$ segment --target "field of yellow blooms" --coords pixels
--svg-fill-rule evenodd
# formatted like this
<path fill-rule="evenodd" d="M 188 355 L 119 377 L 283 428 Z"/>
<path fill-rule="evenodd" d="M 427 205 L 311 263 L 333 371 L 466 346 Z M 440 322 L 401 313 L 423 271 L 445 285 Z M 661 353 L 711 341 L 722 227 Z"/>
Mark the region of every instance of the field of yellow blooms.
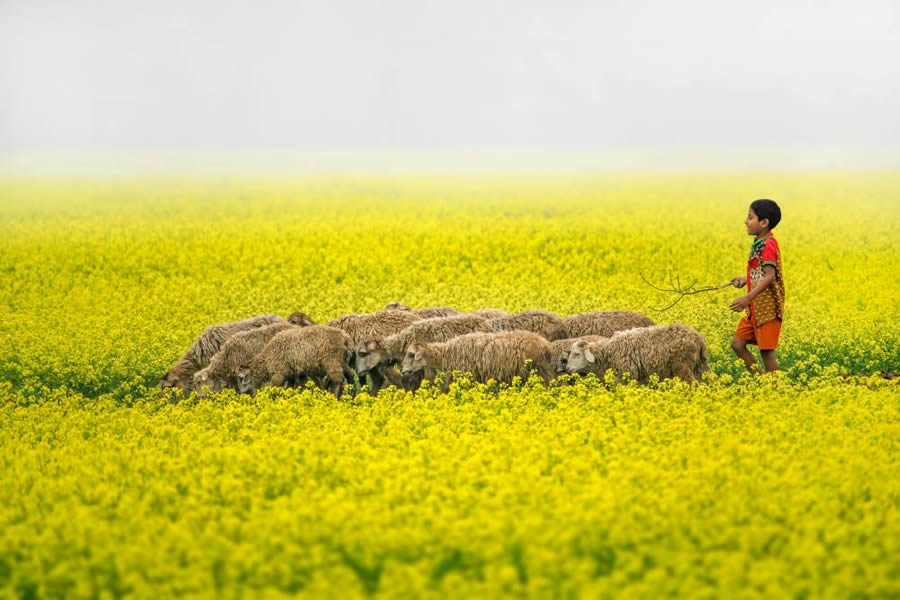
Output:
<path fill-rule="evenodd" d="M 879 375 L 900 372 L 900 172 L 754 173 L 744 172 L 525 177 L 323 176 L 294 179 L 1 179 L 0 197 L 0 598 L 290 597 L 781 597 L 900 598 L 900 380 Z M 204 400 L 161 393 L 156 382 L 207 325 L 262 313 L 303 311 L 320 322 L 345 313 L 377 310 L 395 299 L 414 306 L 545 308 L 561 315 L 607 309 L 640 310 L 662 323 L 683 322 L 706 336 L 713 372 L 702 385 L 665 382 L 643 386 L 607 380 L 567 378 L 547 386 L 532 378 L 505 387 L 457 379 L 446 394 L 429 385 L 414 394 L 393 389 L 337 400 L 321 390 L 266 390 L 251 398 L 228 391 Z M 784 371 L 760 378 L 744 374 L 728 348 L 738 317 L 727 308 L 738 292 L 732 288 L 688 297 L 668 312 L 653 311 L 673 299 L 644 285 L 639 274 L 659 283 L 675 272 L 684 284 L 719 285 L 743 273 L 750 242 L 742 224 L 750 200 L 774 197 L 785 216 L 775 233 L 782 248 L 787 307 L 779 355 Z"/>

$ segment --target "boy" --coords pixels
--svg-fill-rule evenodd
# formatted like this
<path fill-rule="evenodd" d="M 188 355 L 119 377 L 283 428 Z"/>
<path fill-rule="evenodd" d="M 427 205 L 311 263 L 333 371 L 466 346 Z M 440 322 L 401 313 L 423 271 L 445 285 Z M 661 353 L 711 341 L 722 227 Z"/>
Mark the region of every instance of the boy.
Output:
<path fill-rule="evenodd" d="M 745 223 L 748 234 L 754 236 L 749 258 L 746 277 L 735 277 L 730 283 L 738 288 L 747 287 L 749 293 L 732 301 L 731 308 L 734 312 L 748 311 L 739 323 L 731 345 L 736 355 L 740 357 L 752 373 L 758 368 L 755 358 L 747 348 L 748 343 L 758 346 L 766 372 L 778 370 L 778 363 L 775 353 L 778 343 L 783 316 L 785 292 L 779 247 L 771 232 L 781 220 L 781 210 L 773 200 L 760 199 L 751 203 Z"/>

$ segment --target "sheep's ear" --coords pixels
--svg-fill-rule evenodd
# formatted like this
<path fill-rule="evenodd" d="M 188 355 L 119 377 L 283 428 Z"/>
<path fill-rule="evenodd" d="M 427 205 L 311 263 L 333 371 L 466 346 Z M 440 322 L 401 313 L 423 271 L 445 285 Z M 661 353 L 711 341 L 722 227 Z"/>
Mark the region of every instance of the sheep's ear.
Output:
<path fill-rule="evenodd" d="M 590 347 L 585 347 L 584 352 L 585 357 L 589 363 L 594 363 L 595 361 L 595 357 L 594 355 L 589 348 Z"/>
<path fill-rule="evenodd" d="M 365 344 L 366 349 L 370 351 L 375 349 L 377 345 L 375 341 L 374 340 L 370 340 Z"/>
<path fill-rule="evenodd" d="M 423 356 L 422 350 L 417 350 L 416 354 L 415 355 L 415 360 L 422 360 Z"/>

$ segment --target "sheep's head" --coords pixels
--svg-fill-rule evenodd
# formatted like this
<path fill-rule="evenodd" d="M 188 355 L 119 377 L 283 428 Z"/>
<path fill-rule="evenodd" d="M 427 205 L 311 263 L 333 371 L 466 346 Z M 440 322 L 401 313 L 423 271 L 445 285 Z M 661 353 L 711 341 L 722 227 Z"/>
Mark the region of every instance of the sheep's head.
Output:
<path fill-rule="evenodd" d="M 168 371 L 160 381 L 160 388 L 163 390 L 174 388 L 178 388 L 186 391 L 187 382 L 172 370 Z"/>
<path fill-rule="evenodd" d="M 300 312 L 295 312 L 288 318 L 288 322 L 293 325 L 303 327 L 307 327 L 315 324 L 311 317 L 304 313 Z"/>
<path fill-rule="evenodd" d="M 411 311 L 411 308 L 407 305 L 403 303 L 399 302 L 391 302 L 385 306 L 384 310 L 392 310 L 407 311 Z"/>
<path fill-rule="evenodd" d="M 209 381 L 209 372 L 208 368 L 204 368 L 194 374 L 192 380 L 194 390 L 196 390 L 201 398 L 205 398 L 210 390 Z"/>
<path fill-rule="evenodd" d="M 255 378 L 254 378 L 252 369 L 246 365 L 241 365 L 236 372 L 239 393 L 253 395 L 257 390 L 258 385 Z"/>
<path fill-rule="evenodd" d="M 209 367 L 205 367 L 193 375 L 193 389 L 197 391 L 199 397 L 203 398 L 207 397 L 209 393 L 218 393 L 225 387 L 223 382 L 220 378 L 210 376 Z"/>
<path fill-rule="evenodd" d="M 551 347 L 553 353 L 552 358 L 556 373 L 562 373 L 566 372 L 569 353 L 572 344 L 566 343 L 554 342 Z"/>
<path fill-rule="evenodd" d="M 566 367 L 566 371 L 570 373 L 581 372 L 585 371 L 596 361 L 596 357 L 590 348 L 588 342 L 584 340 L 580 340 L 572 345 L 567 356 Z"/>
<path fill-rule="evenodd" d="M 372 339 L 358 345 L 355 351 L 355 370 L 360 377 L 364 376 L 383 362 L 387 361 L 388 357 L 383 345 L 381 339 Z"/>
<path fill-rule="evenodd" d="M 401 364 L 401 374 L 408 375 L 416 372 L 423 371 L 426 367 L 426 362 L 424 357 L 423 346 L 419 344 L 412 344 L 408 347 Z"/>

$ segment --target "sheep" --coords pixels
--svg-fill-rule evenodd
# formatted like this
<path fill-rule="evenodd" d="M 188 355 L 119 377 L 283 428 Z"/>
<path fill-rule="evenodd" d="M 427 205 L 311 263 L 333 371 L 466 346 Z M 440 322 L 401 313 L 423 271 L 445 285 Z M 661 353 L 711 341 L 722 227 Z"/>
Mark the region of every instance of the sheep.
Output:
<path fill-rule="evenodd" d="M 551 354 L 554 367 L 557 374 L 566 372 L 566 368 L 569 351 L 572 345 L 579 340 L 586 340 L 589 342 L 595 342 L 604 339 L 604 336 L 590 335 L 577 338 L 567 338 L 551 342 Z"/>
<path fill-rule="evenodd" d="M 550 341 L 571 337 L 566 335 L 563 325 L 563 320 L 557 315 L 548 311 L 540 310 L 529 310 L 509 316 L 492 319 L 489 322 L 495 331 L 504 331 L 521 330 L 530 331 L 538 334 Z"/>
<path fill-rule="evenodd" d="M 653 320 L 646 316 L 639 313 L 623 311 L 606 311 L 602 312 L 591 312 L 572 315 L 563 320 L 563 325 L 567 338 L 573 338 L 593 335 L 609 337 L 618 331 L 623 331 L 631 328 L 651 326 L 655 324 Z"/>
<path fill-rule="evenodd" d="M 352 374 L 349 365 L 352 348 L 350 335 L 339 329 L 321 325 L 300 328 L 292 327 L 277 334 L 266 344 L 262 351 L 237 369 L 239 393 L 253 394 L 264 385 L 283 386 L 292 378 L 327 376 L 330 384 L 329 390 L 339 398 L 342 394 L 345 374 Z"/>
<path fill-rule="evenodd" d="M 391 302 L 385 306 L 384 310 L 395 310 L 408 312 L 412 312 L 422 318 L 446 317 L 461 314 L 457 310 L 445 306 L 431 307 L 416 309 L 412 309 L 406 304 L 399 302 Z"/>
<path fill-rule="evenodd" d="M 531 365 L 547 383 L 553 376 L 549 342 L 541 336 L 532 332 L 516 330 L 503 332 L 466 334 L 441 343 L 414 343 L 409 346 L 402 362 L 402 375 L 407 376 L 420 372 L 427 378 L 433 378 L 437 370 L 451 373 L 455 370 L 470 372 L 476 381 L 483 382 L 493 379 L 499 382 L 510 383 L 516 376 L 527 378 L 530 370 L 526 361 L 530 361 Z"/>
<path fill-rule="evenodd" d="M 412 311 L 394 310 L 389 309 L 367 314 L 355 314 L 345 315 L 328 322 L 327 325 L 344 330 L 350 336 L 354 348 L 364 341 L 378 337 L 386 337 L 401 331 L 414 322 L 422 320 L 421 316 Z M 370 372 L 373 382 L 373 389 L 380 388 L 383 384 L 385 379 L 392 379 L 391 374 L 384 369 L 377 369 Z"/>
<path fill-rule="evenodd" d="M 197 371 L 207 366 L 212 358 L 220 349 L 226 340 L 237 333 L 278 323 L 284 322 L 283 318 L 274 314 L 266 314 L 239 321 L 222 323 L 210 326 L 199 336 L 181 358 L 164 376 L 159 383 L 162 390 L 175 387 L 187 392 L 191 391 L 193 376 Z"/>
<path fill-rule="evenodd" d="M 356 359 L 355 366 L 360 378 L 375 369 L 380 369 L 383 375 L 385 371 L 393 371 L 391 364 L 401 361 L 407 347 L 412 343 L 443 342 L 461 335 L 476 332 L 489 332 L 493 331 L 485 318 L 471 313 L 447 317 L 437 317 L 414 322 L 400 332 L 385 338 L 381 337 L 372 338 L 356 346 Z M 373 392 L 377 393 L 377 387 L 373 385 Z"/>
<path fill-rule="evenodd" d="M 242 364 L 247 364 L 258 354 L 273 337 L 284 330 L 296 327 L 289 322 L 283 322 L 238 333 L 227 340 L 213 357 L 208 365 L 194 374 L 193 383 L 193 389 L 199 390 L 199 397 L 206 397 L 206 386 L 214 394 L 228 387 L 238 390 L 237 371 Z"/>
<path fill-rule="evenodd" d="M 672 324 L 637 328 L 615 333 L 612 337 L 595 342 L 578 341 L 571 347 L 567 362 L 567 371 L 584 373 L 591 372 L 601 376 L 610 368 L 619 376 L 627 372 L 640 383 L 646 383 L 652 373 L 662 378 L 678 377 L 687 382 L 698 380 L 709 367 L 705 340 L 697 331 L 680 324 Z"/>
<path fill-rule="evenodd" d="M 304 327 L 314 325 L 315 321 L 308 315 L 304 313 L 300 312 L 295 312 L 288 318 L 288 322 L 293 325 Z"/>
<path fill-rule="evenodd" d="M 383 310 L 374 313 L 362 314 L 352 314 L 341 316 L 326 323 L 327 326 L 341 329 L 349 335 L 354 346 L 368 339 L 380 336 L 385 337 L 401 331 L 411 324 L 423 318 L 414 312 L 397 310 Z"/>

